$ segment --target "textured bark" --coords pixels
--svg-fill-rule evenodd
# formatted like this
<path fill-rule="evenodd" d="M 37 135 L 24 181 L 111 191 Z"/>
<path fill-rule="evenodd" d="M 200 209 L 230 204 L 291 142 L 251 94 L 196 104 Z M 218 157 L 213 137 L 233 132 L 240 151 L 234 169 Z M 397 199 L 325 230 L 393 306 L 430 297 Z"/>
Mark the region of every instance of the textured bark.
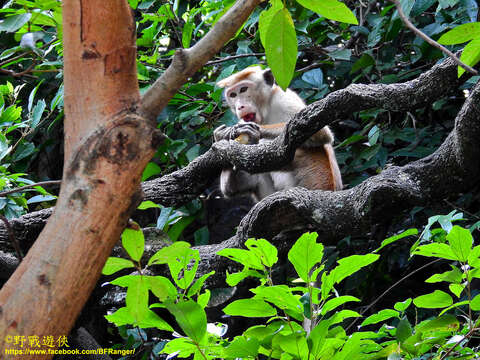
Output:
<path fill-rule="evenodd" d="M 54 336 L 67 336 L 96 283 L 103 265 L 125 225 L 130 213 L 138 204 L 138 188 L 143 168 L 153 155 L 157 144 L 155 129 L 132 111 L 140 99 L 136 77 L 135 28 L 129 6 L 125 1 L 109 0 L 75 1 L 69 0 L 64 2 L 63 14 L 65 74 L 65 134 L 65 163 L 62 186 L 56 208 L 39 237 L 17 269 L 0 291 L 0 349 L 15 347 L 14 343 L 8 342 L 9 336 Z M 38 358 L 35 354 L 23 358 Z"/>

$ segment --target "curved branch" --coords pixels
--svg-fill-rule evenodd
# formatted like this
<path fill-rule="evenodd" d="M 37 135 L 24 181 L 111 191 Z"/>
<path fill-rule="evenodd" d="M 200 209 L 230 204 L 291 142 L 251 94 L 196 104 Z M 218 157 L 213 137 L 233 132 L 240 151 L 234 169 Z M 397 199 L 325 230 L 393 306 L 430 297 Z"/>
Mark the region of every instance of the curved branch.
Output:
<path fill-rule="evenodd" d="M 454 129 L 436 152 L 429 156 L 401 167 L 392 166 L 351 189 L 338 192 L 312 191 L 297 188 L 271 195 L 256 205 L 242 221 L 238 229 L 237 235 L 242 241 L 250 237 L 272 237 L 281 232 L 289 229 L 289 223 L 301 224 L 305 229 L 314 228 L 320 235 L 322 241 L 338 240 L 348 235 L 365 233 L 369 231 L 374 223 L 388 219 L 413 206 L 425 205 L 467 190 L 476 184 L 480 171 L 480 147 L 478 140 L 480 133 L 480 109 L 476 104 L 480 103 L 480 82 L 475 87 L 456 118 Z"/>
<path fill-rule="evenodd" d="M 283 133 L 270 143 L 255 145 L 243 145 L 234 141 L 222 141 L 214 143 L 212 147 L 224 161 L 228 162 L 237 168 L 251 172 L 262 172 L 275 170 L 289 163 L 293 157 L 296 149 L 320 129 L 336 120 L 347 118 L 356 112 L 373 108 L 380 108 L 393 111 L 404 111 L 411 110 L 432 102 L 443 96 L 466 80 L 467 76 L 458 79 L 455 61 L 448 58 L 442 62 L 415 79 L 404 83 L 390 84 L 372 84 L 368 85 L 360 84 L 353 84 L 343 89 L 331 93 L 324 98 L 308 106 L 294 116 L 287 125 Z"/>

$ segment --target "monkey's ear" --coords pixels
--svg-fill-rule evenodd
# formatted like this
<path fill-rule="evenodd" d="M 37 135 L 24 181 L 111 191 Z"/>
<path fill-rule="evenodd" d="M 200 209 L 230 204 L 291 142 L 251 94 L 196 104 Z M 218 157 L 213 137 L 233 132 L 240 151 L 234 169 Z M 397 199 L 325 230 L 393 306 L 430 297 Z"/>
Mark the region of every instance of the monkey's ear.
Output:
<path fill-rule="evenodd" d="M 271 69 L 267 69 L 263 72 L 263 76 L 265 81 L 269 86 L 274 86 L 272 85 L 276 82 L 275 81 L 272 71 L 271 73 Z"/>

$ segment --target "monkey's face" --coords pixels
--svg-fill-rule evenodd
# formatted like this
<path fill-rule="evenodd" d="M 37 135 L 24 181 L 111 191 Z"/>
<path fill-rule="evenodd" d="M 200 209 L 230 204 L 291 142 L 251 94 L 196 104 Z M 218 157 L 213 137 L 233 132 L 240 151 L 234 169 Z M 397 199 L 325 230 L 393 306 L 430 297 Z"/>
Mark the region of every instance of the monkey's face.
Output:
<path fill-rule="evenodd" d="M 255 82 L 250 80 L 243 80 L 228 88 L 227 89 L 225 94 L 227 103 L 238 118 L 246 122 L 254 122 L 258 124 L 263 124 L 264 116 L 262 109 L 265 109 L 267 101 L 263 89 L 261 88 L 264 83 Z"/>

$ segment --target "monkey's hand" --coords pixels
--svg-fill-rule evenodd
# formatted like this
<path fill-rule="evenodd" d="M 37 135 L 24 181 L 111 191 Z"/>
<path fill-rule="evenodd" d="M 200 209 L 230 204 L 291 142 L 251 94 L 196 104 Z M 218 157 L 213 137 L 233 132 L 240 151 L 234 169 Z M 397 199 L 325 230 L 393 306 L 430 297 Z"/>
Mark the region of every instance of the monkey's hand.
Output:
<path fill-rule="evenodd" d="M 222 140 L 231 140 L 235 138 L 234 135 L 234 127 L 228 127 L 225 125 L 221 125 L 215 129 L 213 133 L 215 142 L 218 142 Z"/>
<path fill-rule="evenodd" d="M 261 137 L 261 129 L 259 125 L 252 123 L 241 122 L 231 127 L 227 127 L 226 125 L 222 125 L 214 130 L 214 138 L 216 142 L 223 140 L 234 140 L 242 144 L 257 144 Z"/>
<path fill-rule="evenodd" d="M 259 125 L 255 123 L 249 122 L 241 122 L 233 126 L 233 139 L 242 144 L 258 144 L 261 137 L 261 129 Z"/>

